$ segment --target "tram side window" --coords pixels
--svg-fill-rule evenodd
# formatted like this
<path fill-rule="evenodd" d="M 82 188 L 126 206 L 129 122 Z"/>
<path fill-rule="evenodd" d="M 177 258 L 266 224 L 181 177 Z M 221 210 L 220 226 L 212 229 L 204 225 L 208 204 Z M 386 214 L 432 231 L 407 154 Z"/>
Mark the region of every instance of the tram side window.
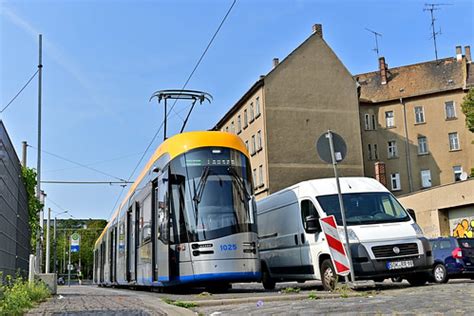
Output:
<path fill-rule="evenodd" d="M 142 210 L 141 214 L 142 216 L 140 219 L 140 240 L 142 244 L 150 240 L 151 239 L 152 229 L 152 221 L 151 210 L 152 206 L 151 204 L 152 200 L 151 199 L 151 195 L 148 195 L 143 202 L 142 206 Z"/>
<path fill-rule="evenodd" d="M 170 215 L 173 225 L 170 225 L 172 231 L 170 235 L 170 241 L 172 244 L 183 243 L 188 242 L 186 227 L 185 212 L 186 207 L 185 202 L 185 178 L 183 175 L 175 174 L 171 174 L 170 177 L 171 187 L 170 198 L 171 202 Z"/>
<path fill-rule="evenodd" d="M 170 223 L 169 222 L 169 215 L 168 204 L 169 200 L 168 193 L 168 174 L 166 171 L 158 180 L 158 191 L 157 195 L 158 215 L 159 239 L 165 244 L 169 244 L 169 237 L 170 233 L 169 228 Z"/>

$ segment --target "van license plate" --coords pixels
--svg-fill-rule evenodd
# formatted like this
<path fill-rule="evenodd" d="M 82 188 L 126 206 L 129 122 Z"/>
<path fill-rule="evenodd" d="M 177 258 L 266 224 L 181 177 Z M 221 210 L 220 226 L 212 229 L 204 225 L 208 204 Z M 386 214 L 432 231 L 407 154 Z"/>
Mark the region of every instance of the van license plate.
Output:
<path fill-rule="evenodd" d="M 400 269 L 415 267 L 414 266 L 413 260 L 407 260 L 405 261 L 399 261 L 391 262 L 387 262 L 387 267 L 389 270 Z"/>

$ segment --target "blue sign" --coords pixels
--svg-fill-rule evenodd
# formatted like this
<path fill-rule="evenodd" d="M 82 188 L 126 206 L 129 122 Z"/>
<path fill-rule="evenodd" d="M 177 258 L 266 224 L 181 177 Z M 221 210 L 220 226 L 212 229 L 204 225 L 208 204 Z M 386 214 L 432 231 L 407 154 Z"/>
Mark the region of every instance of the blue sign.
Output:
<path fill-rule="evenodd" d="M 71 253 L 78 252 L 79 252 L 79 247 L 80 249 L 79 245 L 71 245 Z"/>

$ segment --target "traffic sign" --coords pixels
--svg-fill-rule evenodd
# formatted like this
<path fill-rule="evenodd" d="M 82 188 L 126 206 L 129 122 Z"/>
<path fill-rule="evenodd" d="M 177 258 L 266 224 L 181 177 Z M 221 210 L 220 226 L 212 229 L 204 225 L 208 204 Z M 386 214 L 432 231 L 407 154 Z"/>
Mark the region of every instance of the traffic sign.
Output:
<path fill-rule="evenodd" d="M 349 260 L 347 255 L 343 244 L 340 239 L 336 224 L 335 218 L 332 214 L 331 216 L 320 218 L 321 227 L 326 237 L 327 242 L 329 247 L 332 261 L 337 274 L 344 276 L 348 275 L 350 272 L 350 267 Z"/>
<path fill-rule="evenodd" d="M 329 131 L 322 134 L 318 139 L 316 143 L 316 147 L 319 157 L 324 161 L 331 164 L 333 163 L 330 142 L 330 138 L 331 136 L 334 148 L 334 155 L 336 163 L 342 161 L 346 157 L 347 151 L 347 147 L 345 142 L 343 138 L 338 134 L 331 131 Z"/>
<path fill-rule="evenodd" d="M 72 234 L 70 238 L 70 251 L 73 252 L 79 252 L 80 246 L 80 235 L 76 232 Z"/>

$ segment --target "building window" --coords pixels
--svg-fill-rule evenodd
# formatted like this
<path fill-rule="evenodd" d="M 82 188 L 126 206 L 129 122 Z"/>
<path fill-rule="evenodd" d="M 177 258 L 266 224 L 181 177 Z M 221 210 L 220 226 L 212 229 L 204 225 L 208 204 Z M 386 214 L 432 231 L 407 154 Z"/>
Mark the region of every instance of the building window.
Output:
<path fill-rule="evenodd" d="M 256 148 L 255 135 L 252 135 L 251 140 L 251 155 L 254 155 L 256 151 Z"/>
<path fill-rule="evenodd" d="M 255 117 L 254 114 L 255 116 L 254 110 L 254 106 L 253 102 L 251 102 L 250 107 L 250 122 L 254 122 L 253 121 Z"/>
<path fill-rule="evenodd" d="M 234 121 L 232 121 L 231 124 L 231 130 L 230 128 L 231 133 L 234 133 L 235 135 L 235 128 Z"/>
<path fill-rule="evenodd" d="M 237 122 L 237 133 L 240 133 L 242 130 L 241 117 L 242 116 L 238 115 Z"/>
<path fill-rule="evenodd" d="M 262 148 L 262 141 L 261 132 L 260 129 L 257 133 L 257 151 L 261 150 Z"/>
<path fill-rule="evenodd" d="M 388 144 L 388 158 L 396 158 L 398 156 L 397 147 L 396 141 L 389 141 Z"/>
<path fill-rule="evenodd" d="M 418 124 L 423 123 L 425 122 L 424 111 L 423 107 L 421 106 L 417 106 L 413 109 L 415 109 L 415 123 Z"/>
<path fill-rule="evenodd" d="M 374 153 L 374 159 L 377 160 L 378 160 L 378 155 L 377 144 L 375 144 L 373 145 Z"/>
<path fill-rule="evenodd" d="M 260 165 L 259 168 L 259 186 L 263 186 L 264 185 L 263 180 L 263 165 Z"/>
<path fill-rule="evenodd" d="M 391 186 L 393 191 L 397 190 L 401 190 L 400 180 L 400 176 L 399 173 L 394 173 L 390 175 L 391 182 Z"/>
<path fill-rule="evenodd" d="M 422 155 L 423 154 L 427 154 L 428 152 L 427 138 L 425 136 L 421 136 L 419 137 L 418 138 L 418 154 Z"/>
<path fill-rule="evenodd" d="M 365 126 L 365 130 L 375 130 L 376 124 L 376 122 L 375 115 L 371 114 L 365 114 L 364 118 Z"/>
<path fill-rule="evenodd" d="M 256 169 L 253 169 L 253 174 L 252 172 L 253 176 L 253 180 L 254 188 L 257 188 L 257 173 Z"/>
<path fill-rule="evenodd" d="M 428 168 L 428 170 L 421 170 L 421 176 L 422 188 L 427 188 L 432 186 L 431 181 L 431 172 Z"/>
<path fill-rule="evenodd" d="M 256 111 L 255 116 L 256 118 L 260 116 L 261 112 L 260 105 L 260 98 L 258 97 L 256 97 L 255 106 L 255 113 Z"/>
<path fill-rule="evenodd" d="M 245 142 L 245 145 L 248 152 L 249 150 L 249 143 L 247 139 Z"/>
<path fill-rule="evenodd" d="M 453 167 L 454 181 L 459 181 L 461 180 L 461 176 L 463 172 L 462 166 L 455 166 Z"/>
<path fill-rule="evenodd" d="M 248 120 L 247 109 L 245 109 L 244 112 L 244 130 L 248 125 Z"/>
<path fill-rule="evenodd" d="M 386 111 L 385 114 L 386 128 L 390 128 L 395 127 L 394 116 L 394 112 L 392 111 Z"/>
<path fill-rule="evenodd" d="M 368 144 L 368 160 L 372 160 L 372 151 L 371 144 Z"/>
<path fill-rule="evenodd" d="M 455 150 L 459 150 L 460 148 L 460 146 L 458 137 L 458 133 L 456 132 L 452 132 L 454 133 L 449 133 L 449 143 L 450 149 L 451 151 Z"/>
<path fill-rule="evenodd" d="M 455 106 L 453 101 L 447 101 L 449 102 L 445 102 L 445 108 L 446 118 L 447 120 L 456 118 Z"/>

